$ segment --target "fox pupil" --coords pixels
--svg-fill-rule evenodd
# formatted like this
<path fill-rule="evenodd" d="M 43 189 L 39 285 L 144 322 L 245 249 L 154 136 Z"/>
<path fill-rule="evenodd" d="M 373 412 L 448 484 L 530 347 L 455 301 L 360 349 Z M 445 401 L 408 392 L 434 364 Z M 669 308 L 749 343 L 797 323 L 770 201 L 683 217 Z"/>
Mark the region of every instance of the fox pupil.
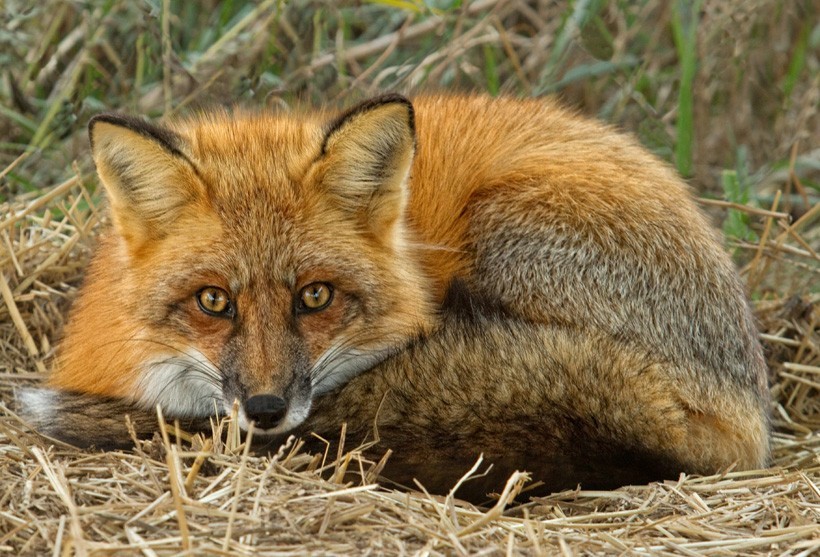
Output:
<path fill-rule="evenodd" d="M 323 309 L 332 301 L 332 289 L 329 284 L 321 283 L 313 283 L 303 288 L 301 292 L 301 302 L 303 310 L 312 311 Z"/>
<path fill-rule="evenodd" d="M 227 315 L 230 311 L 230 305 L 227 293 L 222 289 L 214 287 L 207 287 L 199 292 L 197 299 L 200 308 L 206 313 L 214 315 Z"/>

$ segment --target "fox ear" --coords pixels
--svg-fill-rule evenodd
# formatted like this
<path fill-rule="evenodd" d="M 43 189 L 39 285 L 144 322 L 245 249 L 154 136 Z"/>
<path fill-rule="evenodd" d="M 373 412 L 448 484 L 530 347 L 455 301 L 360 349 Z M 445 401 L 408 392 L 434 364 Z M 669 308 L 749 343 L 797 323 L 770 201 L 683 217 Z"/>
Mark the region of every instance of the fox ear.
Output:
<path fill-rule="evenodd" d="M 343 208 L 358 216 L 363 217 L 371 231 L 375 233 L 387 232 L 401 215 L 404 206 L 405 184 L 413 158 L 415 147 L 414 112 L 411 102 L 403 96 L 391 94 L 369 100 L 349 110 L 332 123 L 323 142 L 321 159 L 325 164 L 324 184 Z"/>
<path fill-rule="evenodd" d="M 110 114 L 102 114 L 92 118 L 88 124 L 93 156 L 99 176 L 106 190 L 112 210 L 115 226 L 131 247 L 138 247 L 148 240 L 161 238 L 167 234 L 170 226 L 186 206 L 204 195 L 204 188 L 189 157 L 185 153 L 187 146 L 183 138 L 171 131 L 136 118 Z"/>

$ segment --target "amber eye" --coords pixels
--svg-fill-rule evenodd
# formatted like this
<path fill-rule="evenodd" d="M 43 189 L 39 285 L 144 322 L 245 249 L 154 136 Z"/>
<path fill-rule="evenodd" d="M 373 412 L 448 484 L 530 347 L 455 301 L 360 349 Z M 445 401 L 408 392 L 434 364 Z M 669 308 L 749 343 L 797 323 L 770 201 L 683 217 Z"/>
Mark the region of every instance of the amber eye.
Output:
<path fill-rule="evenodd" d="M 197 302 L 201 310 L 209 315 L 221 317 L 232 317 L 234 310 L 228 293 L 224 290 L 217 287 L 209 286 L 198 291 L 196 295 Z"/>
<path fill-rule="evenodd" d="M 309 284 L 309 285 L 301 289 L 299 296 L 299 301 L 298 310 L 304 313 L 322 310 L 330 304 L 333 298 L 333 289 L 330 284 L 319 282 Z"/>

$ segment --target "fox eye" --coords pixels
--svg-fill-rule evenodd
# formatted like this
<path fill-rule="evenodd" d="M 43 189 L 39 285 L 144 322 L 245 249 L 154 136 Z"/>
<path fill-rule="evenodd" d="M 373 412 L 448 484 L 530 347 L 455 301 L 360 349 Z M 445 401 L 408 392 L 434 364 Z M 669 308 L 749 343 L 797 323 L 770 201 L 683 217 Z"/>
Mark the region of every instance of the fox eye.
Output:
<path fill-rule="evenodd" d="M 228 293 L 223 289 L 217 287 L 209 286 L 198 291 L 196 297 L 199 308 L 206 314 L 219 317 L 232 317 L 234 310 Z"/>
<path fill-rule="evenodd" d="M 297 310 L 302 313 L 306 313 L 323 310 L 332 302 L 333 296 L 333 288 L 329 283 L 317 282 L 308 285 L 301 289 L 299 294 L 299 298 Z"/>

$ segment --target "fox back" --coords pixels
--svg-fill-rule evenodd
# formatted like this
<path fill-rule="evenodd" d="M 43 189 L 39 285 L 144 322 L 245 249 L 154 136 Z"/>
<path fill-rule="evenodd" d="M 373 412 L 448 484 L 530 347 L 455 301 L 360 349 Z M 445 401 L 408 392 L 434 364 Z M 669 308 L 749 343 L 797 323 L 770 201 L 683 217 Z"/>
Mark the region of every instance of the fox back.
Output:
<path fill-rule="evenodd" d="M 530 469 L 554 480 L 550 487 L 651 479 L 679 471 L 712 472 L 733 464 L 748 467 L 764 465 L 768 456 L 768 394 L 765 365 L 741 282 L 715 235 L 676 174 L 626 136 L 544 100 L 494 99 L 466 96 L 425 96 L 412 101 L 390 94 L 371 100 L 338 115 L 326 112 L 267 114 L 215 112 L 161 127 L 122 115 L 99 115 L 89 124 L 94 159 L 110 203 L 112 226 L 100 244 L 70 319 L 49 386 L 60 393 L 122 401 L 144 411 L 160 404 L 167 417 L 196 417 L 226 412 L 239 400 L 241 427 L 253 422 L 266 435 L 314 431 L 329 435 L 344 422 L 364 440 L 377 425 L 382 447 L 396 451 L 394 473 L 406 481 L 415 476 L 445 490 L 479 452 L 500 463 L 497 470 Z M 36 423 L 59 434 L 72 429 L 69 413 L 32 412 Z M 31 393 L 20 400 L 35 410 L 42 399 Z M 606 452 L 590 466 L 590 452 Z"/>

